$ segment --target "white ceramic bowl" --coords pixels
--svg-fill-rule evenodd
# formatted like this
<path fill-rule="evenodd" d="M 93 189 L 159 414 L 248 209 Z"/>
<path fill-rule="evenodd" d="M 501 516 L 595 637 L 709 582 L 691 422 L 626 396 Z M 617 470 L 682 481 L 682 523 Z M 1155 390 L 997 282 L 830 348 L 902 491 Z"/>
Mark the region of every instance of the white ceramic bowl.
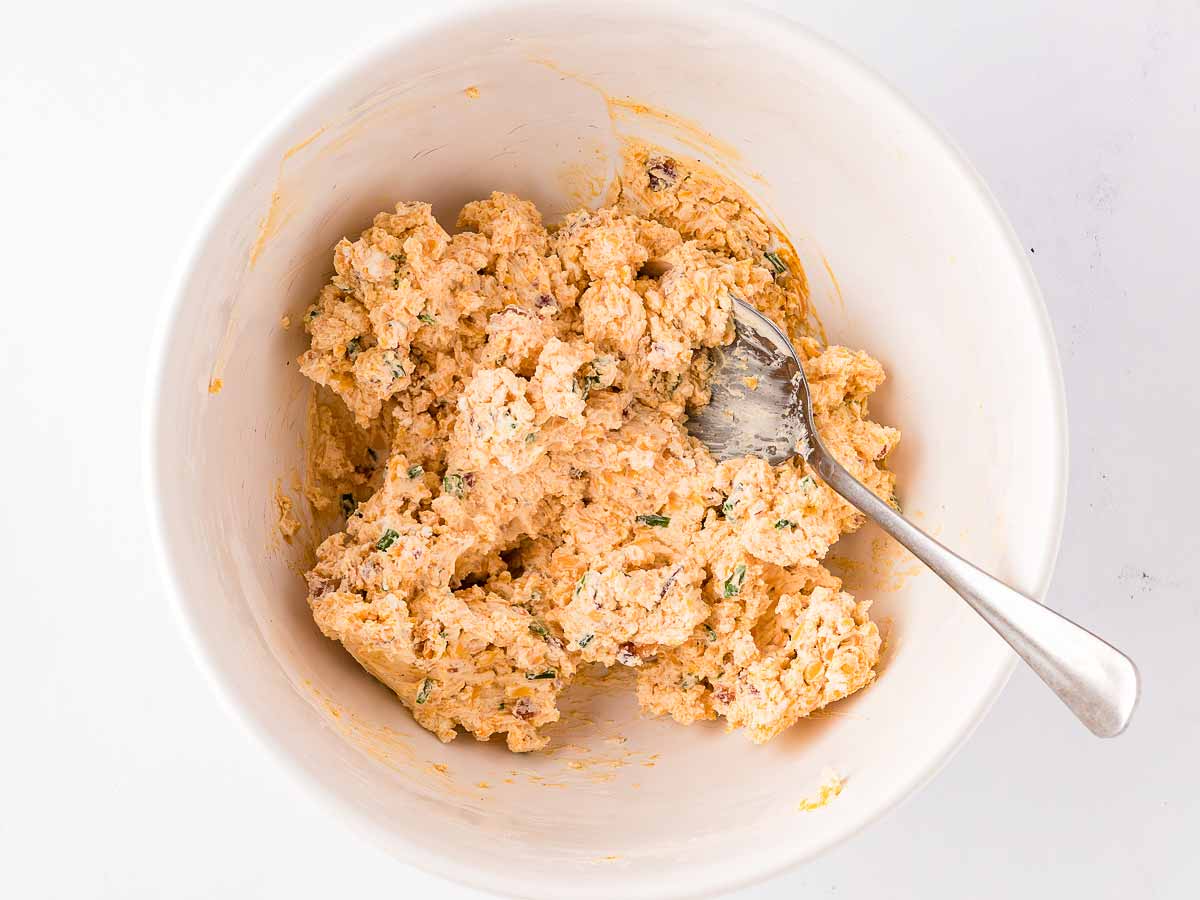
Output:
<path fill-rule="evenodd" d="M 874 546 L 871 529 L 837 546 L 858 593 L 872 595 L 889 639 L 880 677 L 869 689 L 759 748 L 715 725 L 686 728 L 639 718 L 630 695 L 601 691 L 593 714 L 557 737 L 580 748 L 518 758 L 465 737 L 442 746 L 311 623 L 298 570 L 304 548 L 278 540 L 273 489 L 299 467 L 307 386 L 291 362 L 304 349 L 303 329 L 279 327 L 285 313 L 296 320 L 329 273 L 333 242 L 365 227 L 373 213 L 400 199 L 430 199 L 444 223 L 468 200 L 502 188 L 536 199 L 549 220 L 576 203 L 587 180 L 610 176 L 617 132 L 647 137 L 737 174 L 793 236 L 831 339 L 873 352 L 891 374 L 872 409 L 906 435 L 894 459 L 906 511 L 965 555 L 1033 595 L 1043 595 L 1058 545 L 1066 482 L 1064 401 L 1054 343 L 1034 279 L 1001 211 L 964 158 L 901 98 L 861 66 L 802 28 L 738 5 L 590 2 L 493 4 L 412 25 L 302 97 L 247 156 L 192 244 L 164 321 L 148 394 L 149 494 L 158 541 L 198 657 L 239 717 L 344 819 L 407 861 L 493 891 L 544 897 L 656 897 L 710 893 L 761 877 L 814 855 L 865 825 L 933 775 L 978 723 L 1013 668 L 1009 651 L 959 600 L 913 561 Z M 845 777 L 845 791 L 824 809 L 801 814 L 797 803 L 815 791 L 827 766 Z M 608 102 L 628 96 L 648 109 Z"/>

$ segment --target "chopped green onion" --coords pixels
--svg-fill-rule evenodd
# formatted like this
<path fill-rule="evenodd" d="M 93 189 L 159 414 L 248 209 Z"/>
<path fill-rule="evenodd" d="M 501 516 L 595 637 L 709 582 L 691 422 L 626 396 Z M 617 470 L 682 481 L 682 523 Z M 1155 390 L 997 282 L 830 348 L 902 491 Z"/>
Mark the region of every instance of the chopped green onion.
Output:
<path fill-rule="evenodd" d="M 407 475 L 409 479 L 415 479 L 421 477 L 424 473 L 424 468 L 420 465 L 413 465 L 407 471 Z"/>
<path fill-rule="evenodd" d="M 589 644 L 591 643 L 594 638 L 594 634 L 587 634 L 578 639 L 577 646 L 581 649 L 585 648 Z"/>
<path fill-rule="evenodd" d="M 676 581 L 684 566 L 679 565 L 672 571 L 664 581 L 659 591 L 660 598 L 664 598 Z"/>
<path fill-rule="evenodd" d="M 376 543 L 376 550 L 384 551 L 388 550 L 395 542 L 399 537 L 399 533 L 388 527 L 383 533 Z"/>
<path fill-rule="evenodd" d="M 736 501 L 728 498 L 721 505 L 720 510 L 723 516 L 728 517 L 731 515 L 736 505 Z"/>
<path fill-rule="evenodd" d="M 530 444 L 536 441 L 537 433 L 535 432 L 531 432 L 526 435 L 524 439 L 527 444 Z"/>
<path fill-rule="evenodd" d="M 427 678 L 422 681 L 416 696 L 416 704 L 424 704 L 427 700 L 435 684 L 432 679 Z"/>
<path fill-rule="evenodd" d="M 709 625 L 706 622 L 703 626 L 707 633 L 709 642 L 712 643 L 717 641 L 717 635 L 714 629 Z"/>
<path fill-rule="evenodd" d="M 393 350 L 389 350 L 384 353 L 383 357 L 384 363 L 390 367 L 394 380 L 405 376 L 406 372 L 402 363 L 398 355 Z"/>
<path fill-rule="evenodd" d="M 724 582 L 723 589 L 724 598 L 739 595 L 745 580 L 747 569 L 746 565 L 739 563 L 734 569 L 729 578 Z"/>
<path fill-rule="evenodd" d="M 529 673 L 527 672 L 525 676 L 527 680 L 540 680 L 553 679 L 557 677 L 557 673 L 555 669 L 548 669 L 539 673 Z"/>
<path fill-rule="evenodd" d="M 599 374 L 589 374 L 582 377 L 582 381 L 579 386 L 583 399 L 587 400 L 593 387 L 599 385 L 601 380 Z"/>
<path fill-rule="evenodd" d="M 356 510 L 357 502 L 352 493 L 346 493 L 341 495 L 340 500 L 340 505 L 343 516 L 348 517 Z"/>
<path fill-rule="evenodd" d="M 657 514 L 640 514 L 635 517 L 635 521 L 641 524 L 653 527 L 667 527 L 670 523 L 670 517 Z"/>
<path fill-rule="evenodd" d="M 799 483 L 799 487 L 806 489 L 813 486 L 815 482 L 812 476 L 804 476 Z"/>
<path fill-rule="evenodd" d="M 437 324 L 437 320 L 431 313 L 423 312 L 417 316 L 420 321 L 427 325 L 433 325 Z"/>
<path fill-rule="evenodd" d="M 355 337 L 348 342 L 346 346 L 346 351 L 348 358 L 352 360 L 360 353 L 362 349 L 360 337 Z"/>
<path fill-rule="evenodd" d="M 790 271 L 787 265 L 775 251 L 769 251 L 763 254 L 776 275 Z"/>
<path fill-rule="evenodd" d="M 791 529 L 795 529 L 795 523 L 785 518 L 781 518 L 774 523 L 774 527 L 776 530 Z"/>
<path fill-rule="evenodd" d="M 459 474 L 448 474 L 443 477 L 443 492 L 459 498 L 463 497 L 465 493 L 465 482 L 463 476 Z"/>
<path fill-rule="evenodd" d="M 406 260 L 406 255 L 402 252 L 396 254 L 392 254 L 388 257 L 395 262 L 398 269 Z"/>
<path fill-rule="evenodd" d="M 573 592 L 573 598 L 578 598 L 584 591 L 587 585 L 588 579 L 591 574 L 590 572 L 585 572 L 578 580 Z"/>
<path fill-rule="evenodd" d="M 545 624 L 535 618 L 529 625 L 529 629 L 532 633 L 541 637 L 547 640 L 551 635 Z"/>

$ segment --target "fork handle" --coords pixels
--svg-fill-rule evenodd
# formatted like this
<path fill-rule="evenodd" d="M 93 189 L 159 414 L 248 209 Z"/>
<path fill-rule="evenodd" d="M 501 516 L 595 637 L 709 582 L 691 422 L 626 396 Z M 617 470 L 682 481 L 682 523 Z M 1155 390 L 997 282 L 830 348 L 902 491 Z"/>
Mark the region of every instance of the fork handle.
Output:
<path fill-rule="evenodd" d="M 813 447 L 807 460 L 827 484 L 927 565 L 965 600 L 992 627 L 1097 737 L 1113 737 L 1121 733 L 1130 721 L 1141 691 L 1138 670 L 1129 658 L 1096 635 L 987 574 L 921 531 L 857 480 L 822 447 Z"/>

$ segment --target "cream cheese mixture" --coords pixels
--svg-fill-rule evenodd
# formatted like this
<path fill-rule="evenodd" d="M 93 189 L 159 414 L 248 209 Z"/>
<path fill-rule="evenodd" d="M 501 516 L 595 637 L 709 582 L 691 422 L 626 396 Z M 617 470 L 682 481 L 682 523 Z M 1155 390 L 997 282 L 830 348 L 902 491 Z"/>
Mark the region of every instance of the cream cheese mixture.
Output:
<path fill-rule="evenodd" d="M 811 320 L 800 266 L 737 187 L 699 167 L 637 144 L 630 148 L 615 205 L 572 213 L 548 229 L 531 202 L 500 192 L 464 207 L 452 236 L 434 220 L 429 204 L 409 201 L 381 214 L 355 242 L 343 238 L 334 251 L 335 274 L 304 317 L 312 347 L 300 358 L 302 372 L 327 390 L 311 421 L 309 498 L 317 509 L 345 516 L 345 526 L 321 543 L 307 581 L 314 620 L 409 707 L 418 723 L 448 742 L 461 728 L 482 740 L 502 733 L 513 752 L 544 747 L 543 726 L 558 719 L 557 700 L 584 662 L 635 667 L 640 707 L 684 724 L 720 716 L 762 743 L 807 714 L 870 683 L 881 644 L 865 600 L 855 600 L 820 563 L 831 545 L 863 520 L 798 459 L 773 467 L 757 458 L 717 462 L 683 427 L 689 409 L 705 402 L 709 351 L 732 340 L 731 298 L 740 296 L 768 314 L 791 335 L 804 362 L 821 439 L 854 476 L 890 500 L 894 478 L 882 465 L 900 434 L 867 418 L 867 399 L 885 378 L 880 364 L 860 351 L 823 345 Z"/>

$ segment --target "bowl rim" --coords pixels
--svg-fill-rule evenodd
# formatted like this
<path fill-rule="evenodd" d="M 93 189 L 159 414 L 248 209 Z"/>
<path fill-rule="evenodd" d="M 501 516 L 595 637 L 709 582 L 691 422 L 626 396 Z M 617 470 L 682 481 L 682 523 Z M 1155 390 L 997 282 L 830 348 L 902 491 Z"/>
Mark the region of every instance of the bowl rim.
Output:
<path fill-rule="evenodd" d="M 156 447 L 159 433 L 167 424 L 162 377 L 171 364 L 167 353 L 188 284 L 197 268 L 203 247 L 238 185 L 248 177 L 261 157 L 289 134 L 306 111 L 354 75 L 410 43 L 495 12 L 555 7 L 553 0 L 472 0 L 452 8 L 424 11 L 367 43 L 301 90 L 245 148 L 196 221 L 178 259 L 152 335 L 144 386 L 141 443 L 144 499 L 152 548 L 160 567 L 178 629 L 227 713 L 271 755 L 292 782 L 321 801 L 376 845 L 384 845 L 374 823 L 330 786 L 317 778 L 240 697 L 238 685 L 210 657 L 180 573 L 159 488 L 170 476 Z M 1047 368 L 1053 419 L 1045 456 L 1053 464 L 1054 495 L 1048 501 L 1050 536 L 1038 562 L 1032 595 L 1043 603 L 1054 572 L 1065 522 L 1069 451 L 1066 396 L 1061 364 L 1047 307 L 1024 248 L 990 188 L 956 143 L 882 76 L 837 44 L 787 16 L 734 0 L 712 0 L 704 12 L 727 28 L 750 31 L 785 52 L 803 50 L 821 58 L 818 66 L 862 89 L 873 90 L 941 153 L 940 165 L 975 195 L 981 210 L 991 217 L 1022 277 L 1022 296 L 1039 338 L 1038 354 Z M 919 772 L 875 797 L 870 811 L 798 852 L 781 851 L 773 866 L 738 868 L 735 859 L 692 869 L 685 881 L 676 870 L 669 882 L 660 878 L 625 884 L 627 897 L 678 897 L 711 896 L 762 882 L 819 855 L 880 819 L 934 778 L 978 728 L 1016 668 L 1018 658 L 1010 651 L 953 739 L 929 753 Z M 421 853 L 403 837 L 392 833 L 386 843 L 392 857 L 421 870 L 482 891 L 513 896 L 526 896 L 528 882 L 514 877 L 505 881 L 424 849 Z M 688 9 L 683 0 L 607 0 L 605 8 Z"/>

